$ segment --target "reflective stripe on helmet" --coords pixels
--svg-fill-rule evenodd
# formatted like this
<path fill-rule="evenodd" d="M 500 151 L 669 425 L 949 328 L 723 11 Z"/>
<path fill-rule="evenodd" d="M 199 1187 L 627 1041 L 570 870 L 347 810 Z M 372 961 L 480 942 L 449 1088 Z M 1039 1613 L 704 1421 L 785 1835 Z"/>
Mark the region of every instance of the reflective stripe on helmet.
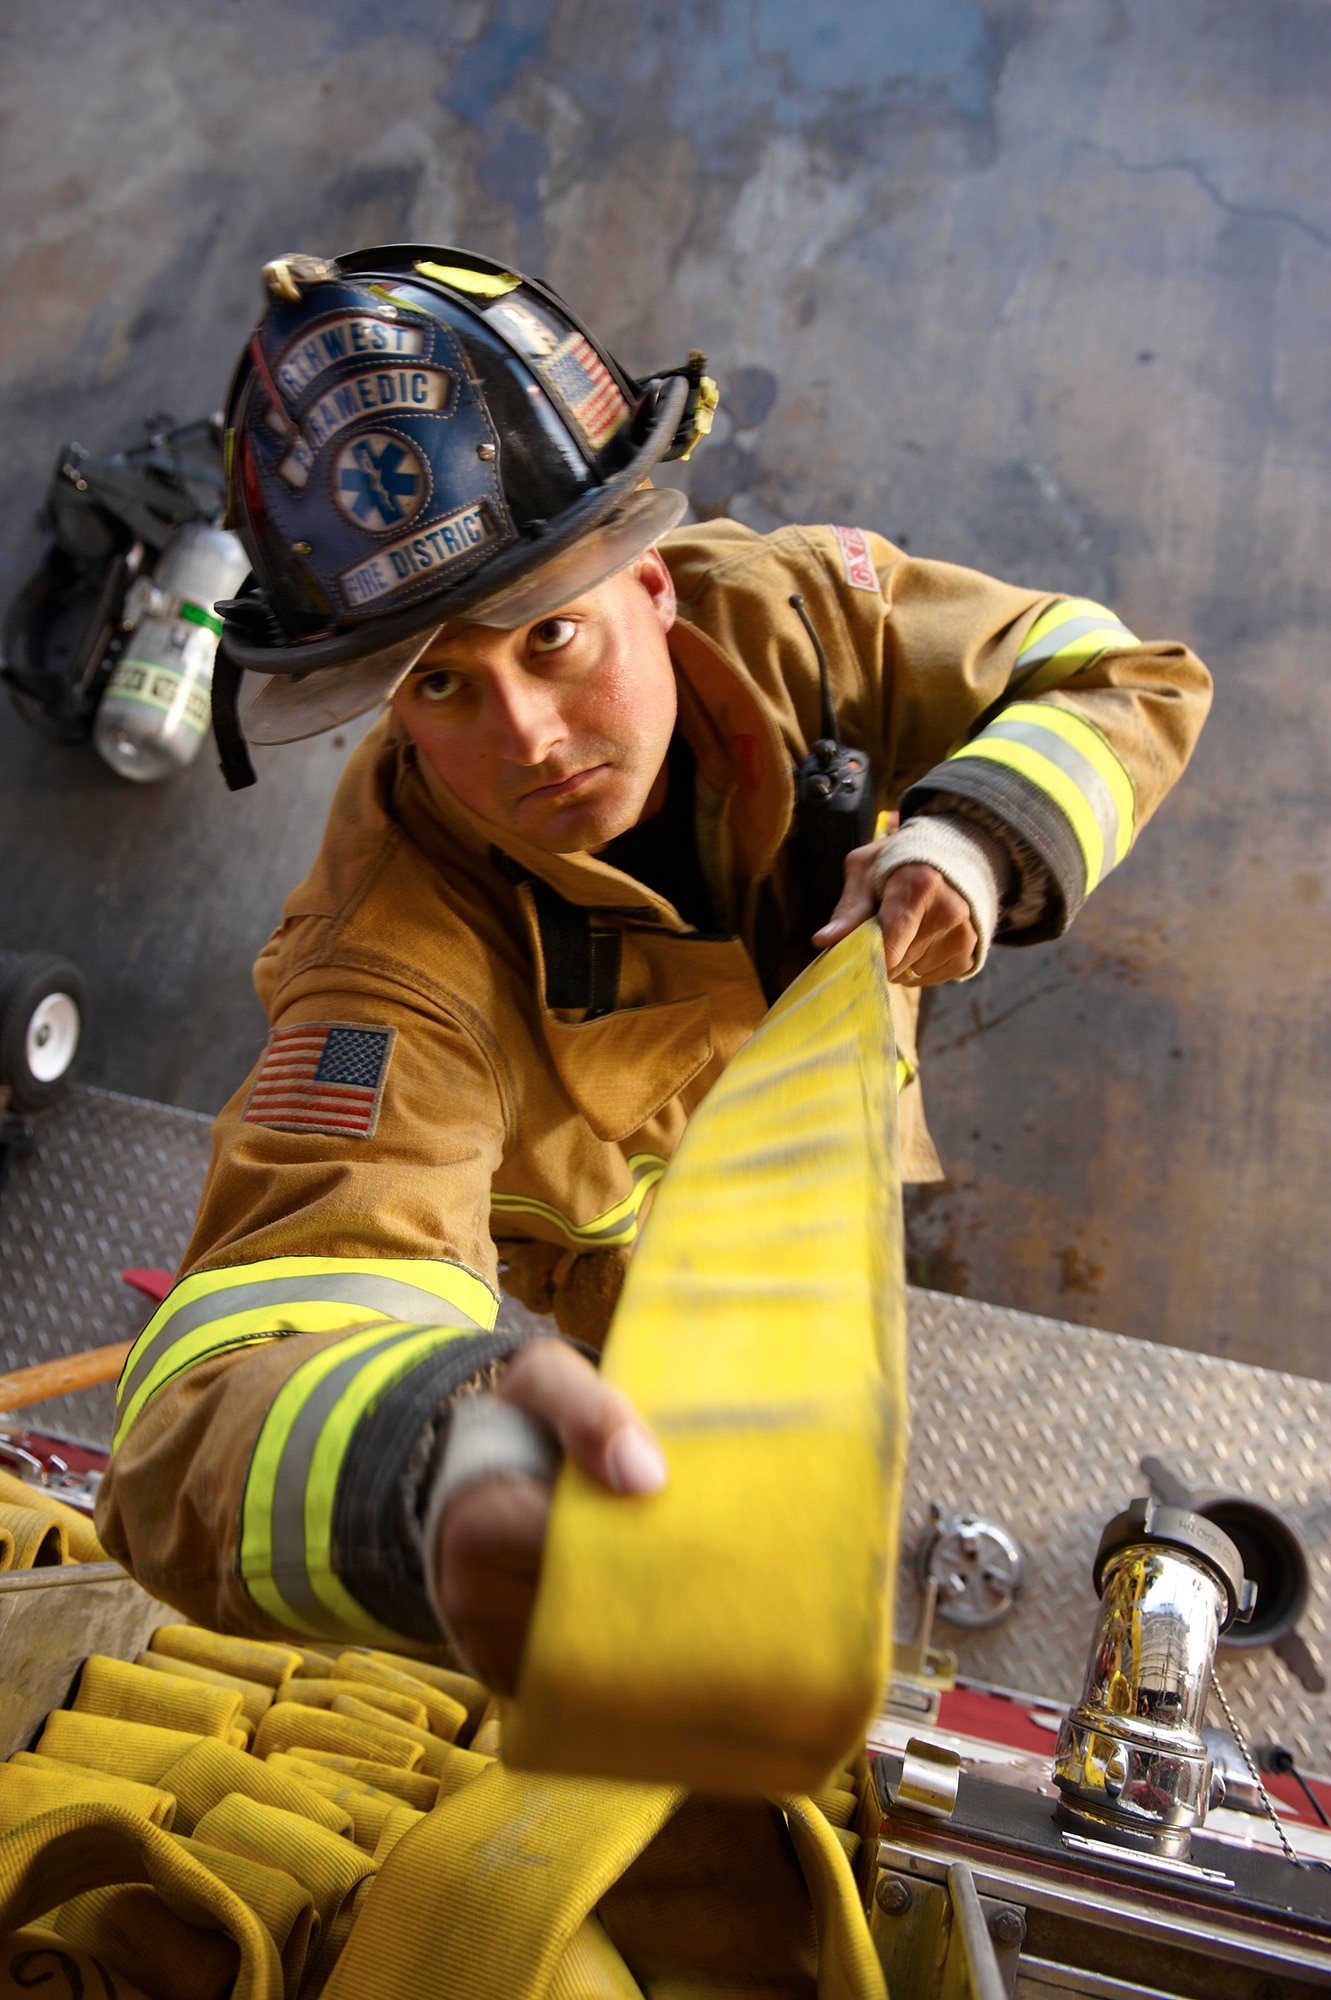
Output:
<path fill-rule="evenodd" d="M 392 1324 L 356 1332 L 308 1359 L 284 1382 L 264 1418 L 251 1459 L 241 1506 L 237 1561 L 240 1578 L 254 1604 L 283 1626 L 315 1636 L 348 1636 L 398 1647 L 402 1638 L 372 1618 L 340 1580 L 334 1562 L 333 1524 L 339 1474 L 356 1428 L 390 1389 L 442 1347 L 475 1334 L 474 1325 L 421 1327 Z"/>
<path fill-rule="evenodd" d="M 665 1173 L 668 1162 L 659 1156 L 644 1153 L 631 1155 L 627 1163 L 635 1181 L 632 1191 L 601 1214 L 582 1224 L 573 1221 L 552 1205 L 535 1197 L 491 1191 L 491 1211 L 501 1214 L 532 1214 L 557 1227 L 570 1242 L 579 1247 L 602 1249 L 628 1247 L 634 1242 L 641 1226 L 642 1210 L 648 1194 Z"/>
<path fill-rule="evenodd" d="M 494 1326 L 499 1302 L 486 1284 L 463 1266 L 441 1260 L 289 1257 L 195 1273 L 175 1286 L 131 1349 L 117 1392 L 117 1423 L 113 1451 L 150 1398 L 182 1371 L 237 1346 L 293 1333 L 323 1332 L 363 1325 L 367 1321 L 462 1321 L 470 1332 Z"/>
<path fill-rule="evenodd" d="M 1087 667 L 1105 651 L 1139 647 L 1140 642 L 1113 612 L 1089 600 L 1068 597 L 1055 603 L 1039 616 L 1027 635 L 1009 683 L 1008 694 L 1029 697 L 1059 684 Z"/>
<path fill-rule="evenodd" d="M 1010 705 L 973 740 L 954 753 L 938 773 L 967 759 L 989 760 L 1018 775 L 1056 806 L 1070 825 L 1085 865 L 1084 893 L 1088 893 L 1126 854 L 1135 830 L 1135 796 L 1129 774 L 1102 734 L 1080 715 L 1046 702 L 1017 702 Z"/>

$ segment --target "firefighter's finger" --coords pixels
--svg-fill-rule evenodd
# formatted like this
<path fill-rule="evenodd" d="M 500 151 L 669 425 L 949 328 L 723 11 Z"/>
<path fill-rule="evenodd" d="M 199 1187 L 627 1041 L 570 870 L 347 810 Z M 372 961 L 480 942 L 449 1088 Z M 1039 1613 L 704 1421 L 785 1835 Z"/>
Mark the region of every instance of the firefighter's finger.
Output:
<path fill-rule="evenodd" d="M 898 982 L 910 985 L 933 985 L 962 976 L 972 968 L 979 942 L 970 908 L 964 897 L 939 877 L 925 904 L 917 933 L 904 965 L 894 975 Z"/>
<path fill-rule="evenodd" d="M 972 910 L 966 898 L 949 884 L 943 884 L 944 890 L 933 899 L 921 928 L 921 950 L 917 963 L 921 973 L 935 973 L 944 959 L 952 963 L 960 953 L 967 966 L 972 962 L 979 943 Z"/>
<path fill-rule="evenodd" d="M 505 1695 L 514 1692 L 537 1588 L 551 1493 L 543 1482 L 525 1475 L 498 1475 L 473 1482 L 457 1494 L 445 1510 L 438 1546 L 439 1604 L 465 1655 L 488 1686 Z"/>
<path fill-rule="evenodd" d="M 657 1492 L 667 1484 L 667 1466 L 659 1444 L 624 1392 L 604 1381 L 588 1360 L 571 1347 L 554 1339 L 536 1339 L 520 1349 L 511 1362 L 498 1388 L 498 1396 L 548 1423 L 565 1449 L 583 1468 L 616 1493 L 641 1495 Z"/>
<path fill-rule="evenodd" d="M 914 976 L 904 983 L 922 986 L 933 986 L 963 977 L 973 968 L 978 940 L 972 924 L 968 921 L 932 939 L 928 947 L 918 954 L 910 969 Z"/>
<path fill-rule="evenodd" d="M 947 887 L 935 870 L 923 864 L 912 864 L 893 871 L 887 878 L 878 907 L 878 920 L 883 939 L 884 956 L 889 979 L 894 979 L 910 969 L 924 947 L 928 934 L 924 926 L 929 922 L 937 886 Z"/>
<path fill-rule="evenodd" d="M 874 872 L 885 843 L 879 840 L 851 852 L 846 858 L 842 894 L 830 918 L 813 936 L 811 942 L 821 950 L 838 942 L 874 914 L 878 900 L 874 885 Z"/>
<path fill-rule="evenodd" d="M 936 870 L 924 864 L 912 864 L 895 871 L 886 880 L 879 916 L 889 977 L 911 983 L 936 969 L 930 962 L 933 953 L 946 937 L 970 925 L 971 915 L 967 901 Z"/>

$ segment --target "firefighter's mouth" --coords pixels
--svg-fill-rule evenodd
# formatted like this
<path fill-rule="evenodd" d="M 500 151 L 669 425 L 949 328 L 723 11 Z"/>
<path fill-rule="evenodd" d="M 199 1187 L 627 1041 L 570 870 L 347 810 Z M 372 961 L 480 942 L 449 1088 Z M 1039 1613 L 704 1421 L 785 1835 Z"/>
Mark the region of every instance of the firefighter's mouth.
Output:
<path fill-rule="evenodd" d="M 608 764 L 600 763 L 579 770 L 567 776 L 533 788 L 523 795 L 523 803 L 549 803 L 562 801 L 573 796 L 584 786 L 594 781 L 609 770 Z"/>

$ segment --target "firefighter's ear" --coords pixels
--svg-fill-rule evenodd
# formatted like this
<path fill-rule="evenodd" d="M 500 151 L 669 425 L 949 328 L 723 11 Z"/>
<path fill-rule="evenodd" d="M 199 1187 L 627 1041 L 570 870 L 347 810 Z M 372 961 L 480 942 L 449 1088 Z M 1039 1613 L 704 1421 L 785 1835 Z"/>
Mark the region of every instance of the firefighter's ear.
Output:
<path fill-rule="evenodd" d="M 658 550 L 654 548 L 647 551 L 635 565 L 638 580 L 650 599 L 663 632 L 668 634 L 676 620 L 677 606 L 676 594 L 672 576 Z"/>

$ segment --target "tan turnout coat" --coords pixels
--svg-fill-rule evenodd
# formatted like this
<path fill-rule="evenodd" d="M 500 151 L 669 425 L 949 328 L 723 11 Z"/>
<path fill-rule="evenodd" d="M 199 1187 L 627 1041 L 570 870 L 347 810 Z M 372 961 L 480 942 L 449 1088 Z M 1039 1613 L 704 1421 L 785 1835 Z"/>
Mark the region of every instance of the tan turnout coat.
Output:
<path fill-rule="evenodd" d="M 918 560 L 872 535 L 873 584 L 867 589 L 836 530 L 793 527 L 763 539 L 730 522 L 677 531 L 663 548 L 679 593 L 679 620 L 670 636 L 683 727 L 696 758 L 699 857 L 729 934 L 702 938 L 660 896 L 590 855 L 551 855 L 492 829 L 456 799 L 388 716 L 351 757 L 331 812 L 321 855 L 256 964 L 257 987 L 274 1024 L 345 1022 L 396 1030 L 372 1133 L 363 1138 L 285 1131 L 246 1118 L 249 1078 L 217 1118 L 212 1165 L 182 1272 L 293 1257 L 450 1260 L 494 1292 L 502 1269 L 509 1287 L 571 1332 L 600 1341 L 652 1189 L 692 1113 L 768 1005 L 754 962 L 765 925 L 770 983 L 784 984 L 809 956 L 790 867 L 794 769 L 820 732 L 817 662 L 788 598 L 800 590 L 826 649 L 843 738 L 871 755 L 878 807 L 891 808 L 1002 698 L 1027 632 L 1056 599 L 949 565 Z M 204 1358 L 159 1389 L 120 1444 L 98 1516 L 107 1545 L 150 1581 L 176 1575 L 175 1599 L 207 1621 L 263 1629 L 230 1577 L 238 1499 L 257 1426 L 282 1382 L 314 1346 L 345 1338 L 348 1325 Z M 1130 777 L 1138 832 L 1183 768 L 1209 704 L 1207 672 L 1182 644 L 1138 644 L 1108 651 L 1040 699 L 1091 722 Z M 541 884 L 590 951 L 618 954 L 610 1011 L 551 1003 Z M 901 1091 L 906 1176 L 937 1177 L 915 1080 Z M 901 1053 L 916 1067 L 914 1007 L 898 989 L 894 1011 Z"/>

